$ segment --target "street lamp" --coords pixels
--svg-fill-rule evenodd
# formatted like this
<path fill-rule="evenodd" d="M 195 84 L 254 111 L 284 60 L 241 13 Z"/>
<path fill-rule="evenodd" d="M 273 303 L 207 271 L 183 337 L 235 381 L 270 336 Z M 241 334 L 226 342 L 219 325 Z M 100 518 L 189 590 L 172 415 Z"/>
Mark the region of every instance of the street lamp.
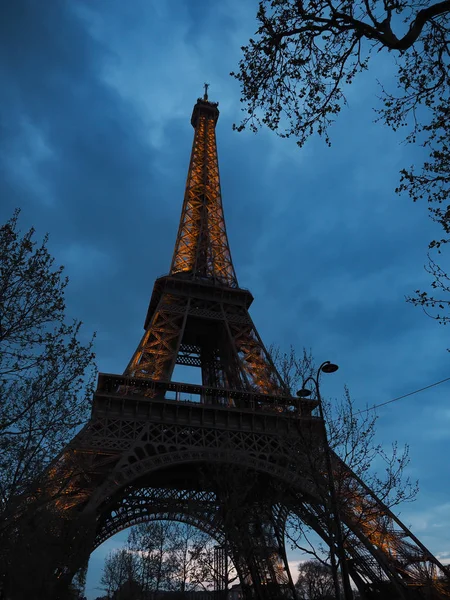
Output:
<path fill-rule="evenodd" d="M 342 526 L 338 507 L 334 477 L 331 459 L 331 455 L 326 428 L 323 410 L 322 399 L 320 394 L 319 379 L 321 373 L 331 374 L 337 371 L 339 366 L 329 361 L 325 361 L 319 367 L 315 377 L 309 376 L 302 384 L 302 388 L 297 392 L 297 396 L 301 398 L 307 397 L 311 395 L 311 391 L 305 387 L 309 381 L 313 381 L 315 388 L 316 398 L 318 402 L 319 415 L 323 426 L 323 430 L 325 446 L 325 452 L 330 498 L 330 502 L 333 515 L 335 534 L 331 536 L 330 553 L 331 562 L 336 598 L 340 599 L 340 590 L 337 575 L 337 568 L 334 544 L 336 540 L 337 552 L 340 559 L 344 596 L 344 600 L 352 600 L 353 597 L 343 543 Z"/>

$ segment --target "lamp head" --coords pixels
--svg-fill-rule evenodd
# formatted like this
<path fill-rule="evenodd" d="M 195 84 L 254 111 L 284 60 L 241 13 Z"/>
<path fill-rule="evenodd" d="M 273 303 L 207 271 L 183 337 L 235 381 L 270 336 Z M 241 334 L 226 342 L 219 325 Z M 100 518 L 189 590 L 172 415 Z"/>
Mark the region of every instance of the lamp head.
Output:
<path fill-rule="evenodd" d="M 301 388 L 303 389 L 298 390 L 296 394 L 299 398 L 304 398 L 310 396 L 312 392 L 311 391 L 311 390 L 305 388 Z"/>
<path fill-rule="evenodd" d="M 323 365 L 321 369 L 322 372 L 327 373 L 332 373 L 336 372 L 339 368 L 338 365 L 335 364 L 328 361 L 328 362 Z"/>

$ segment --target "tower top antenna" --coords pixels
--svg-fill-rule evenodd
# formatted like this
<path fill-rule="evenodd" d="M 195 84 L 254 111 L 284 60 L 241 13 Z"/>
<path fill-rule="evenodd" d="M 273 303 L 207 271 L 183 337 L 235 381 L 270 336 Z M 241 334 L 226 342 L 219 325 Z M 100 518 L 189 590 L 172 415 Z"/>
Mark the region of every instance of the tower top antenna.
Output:
<path fill-rule="evenodd" d="M 210 84 L 208 83 L 204 83 L 204 95 L 203 99 L 206 101 L 208 101 L 208 89 Z"/>

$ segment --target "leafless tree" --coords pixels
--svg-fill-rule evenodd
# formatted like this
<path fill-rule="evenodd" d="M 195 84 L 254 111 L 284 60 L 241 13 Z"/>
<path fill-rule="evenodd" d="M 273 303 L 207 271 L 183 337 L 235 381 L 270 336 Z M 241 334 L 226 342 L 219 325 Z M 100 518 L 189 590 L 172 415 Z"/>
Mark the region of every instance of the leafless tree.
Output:
<path fill-rule="evenodd" d="M 63 267 L 55 268 L 54 261 L 47 248 L 47 235 L 40 245 L 34 239 L 34 229 L 22 235 L 18 229 L 18 210 L 13 217 L 0 228 L 0 524 L 9 514 L 15 499 L 26 491 L 39 474 L 46 468 L 88 415 L 94 372 L 92 340 L 85 343 L 80 340 L 81 322 L 75 320 L 71 322 L 66 319 L 64 296 L 68 281 L 63 275 Z"/>
<path fill-rule="evenodd" d="M 418 491 L 418 484 L 404 474 L 409 462 L 409 453 L 407 445 L 401 451 L 394 441 L 389 452 L 376 440 L 376 426 L 378 417 L 373 410 L 362 411 L 356 410 L 348 389 L 344 388 L 343 397 L 331 400 L 322 397 L 328 442 L 330 447 L 349 469 L 369 487 L 383 504 L 392 510 L 403 502 L 414 501 Z M 304 350 L 300 355 L 291 347 L 288 353 L 281 352 L 279 348 L 272 347 L 270 351 L 274 361 L 292 394 L 303 387 L 302 382 L 317 372 L 311 352 Z M 292 545 L 320 560 L 328 561 L 329 550 L 297 515 L 290 515 L 286 532 L 287 537 Z M 343 472 L 341 477 L 337 477 L 335 483 L 338 497 L 349 498 L 348 480 Z M 312 474 L 322 472 L 317 462 L 324 460 L 320 454 L 305 452 L 306 458 L 310 461 L 309 470 Z M 358 518 L 362 520 L 367 516 L 362 509 Z M 324 490 L 324 503 L 328 491 Z M 373 506 L 367 506 L 367 511 L 372 510 Z M 304 443 L 310 444 L 309 437 Z M 333 526 L 328 522 L 327 527 Z"/>
<path fill-rule="evenodd" d="M 0 574 L 6 574 L 5 584 L 19 597 L 29 586 L 23 575 L 23 566 L 30 557 L 29 574 L 34 586 L 34 597 L 45 596 L 45 571 L 57 551 L 47 541 L 57 531 L 62 540 L 68 533 L 53 501 L 67 484 L 67 480 L 72 474 L 67 467 L 65 478 L 54 478 L 54 486 L 42 485 L 41 476 L 88 416 L 94 371 L 93 339 L 82 342 L 81 321 L 67 321 L 64 295 L 69 280 L 63 277 L 63 267 L 54 267 L 54 261 L 47 248 L 48 236 L 40 243 L 35 241 L 33 228 L 23 235 L 18 228 L 19 211 L 0 229 Z M 47 547 L 46 553 L 38 554 L 41 547 Z"/>
<path fill-rule="evenodd" d="M 388 80 L 380 82 L 381 105 L 377 107 L 378 121 L 396 130 L 403 129 L 406 142 L 423 146 L 429 157 L 420 168 L 404 166 L 396 192 L 407 192 L 414 201 L 427 199 L 431 218 L 444 228 L 444 237 L 430 241 L 430 249 L 438 249 L 450 241 L 450 215 L 449 198 L 450 168 L 449 157 L 450 123 L 450 1 L 402 0 L 260 0 L 257 16 L 258 28 L 254 38 L 242 48 L 243 56 L 237 73 L 232 73 L 241 83 L 246 115 L 237 129 L 241 130 L 248 125 L 255 131 L 263 124 L 284 137 L 295 136 L 300 147 L 313 134 L 323 136 L 330 145 L 329 128 L 346 103 L 345 90 L 359 74 L 367 70 L 375 54 L 382 53 L 388 56 L 396 73 L 396 88 L 391 90 Z M 429 314 L 441 322 L 447 322 L 449 302 L 436 300 L 433 295 L 418 291 L 409 301 L 426 309 Z M 437 287 L 446 292 L 439 284 L 440 268 L 435 271 L 433 259 L 429 265 Z M 373 77 L 384 77 L 378 73 Z"/>
<path fill-rule="evenodd" d="M 173 588 L 173 579 L 177 569 L 174 559 L 175 532 L 176 524 L 170 521 L 145 522 L 131 529 L 128 539 L 128 545 L 138 558 L 138 580 L 141 584 L 144 592 L 157 592 L 161 590 L 168 590 Z"/>
<path fill-rule="evenodd" d="M 428 263 L 424 268 L 432 277 L 431 287 L 433 291 L 431 293 L 417 289 L 414 296 L 407 297 L 407 301 L 422 308 L 427 315 L 444 325 L 450 323 L 450 277 L 429 253 L 428 256 Z"/>
<path fill-rule="evenodd" d="M 173 562 L 175 569 L 173 576 L 173 581 L 175 589 L 183 593 L 203 586 L 201 564 L 201 560 L 208 548 L 212 546 L 212 541 L 209 535 L 201 531 L 197 528 L 191 525 L 183 523 L 176 523 L 173 533 L 172 554 L 173 552 Z"/>
<path fill-rule="evenodd" d="M 108 598 L 112 598 L 116 594 L 127 584 L 130 589 L 137 581 L 139 568 L 137 555 L 127 547 L 111 552 L 106 558 L 100 583 L 105 590 Z M 128 600 L 132 600 L 130 596 Z"/>
<path fill-rule="evenodd" d="M 84 594 L 85 592 L 87 572 L 87 564 L 86 567 L 78 571 L 74 577 L 70 585 L 69 592 L 71 596 L 71 600 L 84 600 L 85 596 Z"/>
<path fill-rule="evenodd" d="M 298 577 L 295 586 L 301 600 L 333 600 L 335 597 L 335 592 L 333 578 L 330 567 L 316 560 L 309 560 L 299 564 L 298 569 Z"/>
<path fill-rule="evenodd" d="M 172 521 L 151 521 L 132 527 L 125 547 L 110 554 L 105 561 L 101 583 L 110 599 L 132 574 L 132 579 L 144 597 L 167 591 L 184 593 L 196 590 L 212 590 L 218 577 L 214 557 L 214 549 L 217 544 L 208 534 L 189 524 Z M 230 560 L 225 577 L 229 585 L 238 578 Z"/>
<path fill-rule="evenodd" d="M 217 550 L 217 544 L 211 539 L 202 547 L 197 547 L 193 556 L 194 559 L 193 568 L 191 572 L 191 580 L 196 589 L 211 590 L 218 584 L 220 589 L 228 589 L 239 578 L 230 557 L 226 557 L 227 563 L 224 571 L 218 568 L 215 554 Z"/>

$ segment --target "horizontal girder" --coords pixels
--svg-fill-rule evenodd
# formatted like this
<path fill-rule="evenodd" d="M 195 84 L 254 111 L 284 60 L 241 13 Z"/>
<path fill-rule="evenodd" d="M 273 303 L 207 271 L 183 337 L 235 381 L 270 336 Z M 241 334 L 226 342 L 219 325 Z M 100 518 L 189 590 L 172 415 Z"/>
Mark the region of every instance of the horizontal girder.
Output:
<path fill-rule="evenodd" d="M 175 520 L 188 523 L 200 529 L 212 537 L 219 543 L 223 543 L 224 537 L 223 525 L 217 517 L 217 501 L 216 496 L 213 492 L 167 488 L 128 486 L 102 513 L 99 523 L 95 543 L 96 548 L 113 535 L 131 526 L 152 520 Z"/>
<path fill-rule="evenodd" d="M 135 378 L 118 375 L 99 373 L 97 394 L 107 393 L 110 398 L 123 397 L 146 398 L 148 389 L 156 395 L 160 392 L 172 391 L 178 394 L 185 393 L 202 397 L 218 398 L 217 404 L 229 406 L 232 411 L 233 401 L 245 401 L 245 406 L 252 410 L 273 410 L 274 406 L 287 416 L 298 416 L 298 411 L 305 415 L 310 415 L 312 410 L 317 406 L 317 401 L 289 396 L 265 394 L 252 391 L 214 388 L 202 385 L 168 381 L 157 381 L 150 379 Z M 220 402 L 221 398 L 226 402 Z"/>

